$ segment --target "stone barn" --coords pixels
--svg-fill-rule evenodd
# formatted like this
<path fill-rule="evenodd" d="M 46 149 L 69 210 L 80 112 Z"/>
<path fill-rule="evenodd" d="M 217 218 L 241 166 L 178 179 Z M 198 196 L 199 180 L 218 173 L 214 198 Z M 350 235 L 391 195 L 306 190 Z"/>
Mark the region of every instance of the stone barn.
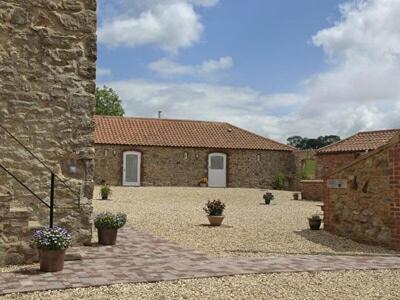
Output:
<path fill-rule="evenodd" d="M 322 179 L 337 169 L 345 165 L 350 163 L 356 159 L 361 155 L 365 154 L 389 142 L 396 134 L 400 133 L 400 129 L 391 129 L 387 130 L 361 132 L 335 143 L 319 149 L 316 154 L 316 175 L 317 179 Z"/>
<path fill-rule="evenodd" d="M 350 238 L 357 241 L 382 245 L 400 250 L 400 134 L 397 134 L 390 142 L 369 153 L 362 156 L 356 160 L 337 170 L 327 178 L 325 189 L 324 204 L 324 228 L 333 233 Z"/>
<path fill-rule="evenodd" d="M 134 186 L 198 186 L 201 178 L 208 178 L 208 187 L 232 187 L 271 188 L 278 174 L 282 173 L 286 179 L 286 188 L 290 188 L 293 182 L 296 171 L 293 152 L 294 148 L 252 133 L 227 123 L 186 120 L 154 119 L 148 118 L 131 118 L 95 116 L 96 128 L 96 158 L 95 179 L 97 183 L 105 182 L 111 185 Z"/>
<path fill-rule="evenodd" d="M 28 245 L 32 232 L 39 227 L 49 225 L 49 205 L 51 172 L 55 173 L 55 207 L 54 224 L 65 227 L 71 231 L 75 246 L 91 242 L 91 223 L 94 164 L 94 130 L 96 54 L 96 0 L 63 1 L 59 0 L 34 1 L 20 0 L 0 0 L 0 63 L 0 225 L 0 265 L 7 264 L 29 263 L 35 260 L 35 252 Z"/>

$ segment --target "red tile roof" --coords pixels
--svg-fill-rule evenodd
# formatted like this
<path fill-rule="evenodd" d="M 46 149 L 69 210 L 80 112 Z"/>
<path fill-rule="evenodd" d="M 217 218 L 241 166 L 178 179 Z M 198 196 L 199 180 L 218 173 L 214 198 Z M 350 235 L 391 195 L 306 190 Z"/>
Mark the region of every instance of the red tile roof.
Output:
<path fill-rule="evenodd" d="M 268 150 L 289 151 L 295 150 L 292 147 L 263 137 L 237 127 L 227 123 L 202 121 L 162 119 L 113 117 L 109 116 L 95 116 L 94 120 L 96 125 L 95 136 L 95 144 L 102 144 L 134 145 L 151 146 L 182 147 L 212 148 Z"/>
<path fill-rule="evenodd" d="M 400 133 L 400 129 L 391 129 L 387 130 L 373 131 L 364 132 L 360 132 L 354 135 L 336 143 L 329 145 L 318 150 L 317 154 L 329 153 L 348 152 L 356 152 L 361 151 L 374 150 L 381 146 L 382 146 L 389 142 L 395 135 Z"/>

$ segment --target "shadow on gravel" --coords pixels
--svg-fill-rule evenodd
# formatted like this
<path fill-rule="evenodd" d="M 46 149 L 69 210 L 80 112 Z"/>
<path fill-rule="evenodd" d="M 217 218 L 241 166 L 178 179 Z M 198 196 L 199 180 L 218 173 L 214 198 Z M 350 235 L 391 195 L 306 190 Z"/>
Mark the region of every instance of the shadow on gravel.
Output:
<path fill-rule="evenodd" d="M 356 252 L 364 254 L 383 254 L 400 255 L 400 253 L 382 247 L 371 245 L 358 243 L 347 238 L 334 235 L 322 229 L 317 231 L 306 229 L 299 231 L 294 231 L 294 233 L 314 243 L 322 245 L 328 247 L 334 251 L 339 253 L 336 254 L 342 255 L 348 252 Z"/>
<path fill-rule="evenodd" d="M 214 228 L 233 228 L 233 226 L 227 225 L 221 224 L 223 225 L 217 226 L 213 226 L 209 224 L 199 224 L 195 226 L 205 227 Z"/>

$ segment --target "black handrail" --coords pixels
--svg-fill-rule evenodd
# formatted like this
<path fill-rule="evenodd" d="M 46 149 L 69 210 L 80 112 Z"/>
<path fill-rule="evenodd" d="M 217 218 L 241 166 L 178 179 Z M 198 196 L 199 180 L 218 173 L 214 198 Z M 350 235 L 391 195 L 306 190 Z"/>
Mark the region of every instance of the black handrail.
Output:
<path fill-rule="evenodd" d="M 0 123 L 0 128 L 2 129 L 25 150 L 34 158 L 47 169 L 50 173 L 54 174 L 55 178 L 57 178 L 63 185 L 77 196 L 78 196 L 78 199 L 80 199 L 80 195 L 69 186 L 65 181 L 55 174 L 53 170 L 49 167 L 36 155 L 27 147 L 20 141 L 8 130 L 1 124 Z"/>
<path fill-rule="evenodd" d="M 27 190 L 37 199 L 46 206 L 50 210 L 49 223 L 50 228 L 53 228 L 54 222 L 54 203 L 55 181 L 56 177 L 63 185 L 77 196 L 78 196 L 78 207 L 80 207 L 80 195 L 70 187 L 67 183 L 54 173 L 52 169 L 49 167 L 27 147 L 20 141 L 8 130 L 0 124 L 0 128 L 2 129 L 14 140 L 25 150 L 43 166 L 51 173 L 50 186 L 50 204 L 48 204 L 42 199 L 23 182 L 3 165 L 0 162 L 0 168 L 13 178 L 15 180 Z"/>
<path fill-rule="evenodd" d="M 0 163 L 0 168 L 3 170 L 14 179 L 27 190 L 36 198 L 46 206 L 49 208 L 50 208 L 50 205 L 49 205 L 34 192 L 26 185 L 23 182 L 4 166 Z"/>
<path fill-rule="evenodd" d="M 50 210 L 49 221 L 49 227 L 53 229 L 54 221 L 54 196 L 55 174 L 51 172 L 51 185 L 50 200 L 50 204 L 48 204 L 42 199 L 25 184 L 16 176 L 10 171 L 0 163 L 0 168 L 4 171 L 14 179 L 27 190 L 36 198 L 46 206 Z"/>

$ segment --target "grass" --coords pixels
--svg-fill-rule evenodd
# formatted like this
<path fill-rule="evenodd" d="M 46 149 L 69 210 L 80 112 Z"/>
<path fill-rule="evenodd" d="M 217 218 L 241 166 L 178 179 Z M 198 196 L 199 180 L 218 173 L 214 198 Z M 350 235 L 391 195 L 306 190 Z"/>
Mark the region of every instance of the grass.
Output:
<path fill-rule="evenodd" d="M 315 178 L 316 172 L 316 164 L 315 160 L 311 159 L 307 159 L 305 163 L 305 166 L 303 172 L 307 179 L 310 179 Z"/>

